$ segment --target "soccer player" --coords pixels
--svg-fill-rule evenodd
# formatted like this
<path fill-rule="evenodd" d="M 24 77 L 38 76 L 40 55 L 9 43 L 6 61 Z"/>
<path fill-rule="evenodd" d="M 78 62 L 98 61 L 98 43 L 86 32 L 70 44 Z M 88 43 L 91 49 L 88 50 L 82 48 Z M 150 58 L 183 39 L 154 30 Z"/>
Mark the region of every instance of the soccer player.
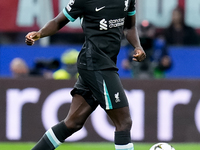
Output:
<path fill-rule="evenodd" d="M 135 4 L 135 0 L 70 0 L 67 6 L 53 19 L 37 32 L 31 32 L 26 35 L 26 41 L 27 45 L 33 45 L 35 41 L 47 36 L 53 35 L 70 21 L 73 21 L 79 17 L 81 18 L 81 23 L 85 36 L 85 42 L 83 45 L 78 57 L 77 64 L 79 75 L 78 79 L 71 93 L 73 97 L 69 112 L 65 119 L 48 130 L 35 146 L 34 146 L 32 150 L 52 150 L 59 146 L 64 140 L 75 132 L 81 129 L 88 117 L 96 108 L 99 104 L 104 109 L 113 122 L 115 127 L 115 136 L 114 141 L 116 150 L 118 149 L 123 150 L 133 150 L 133 145 L 131 141 L 130 133 L 132 122 L 129 110 L 128 101 L 126 96 L 118 74 L 118 69 L 116 66 L 117 56 L 120 49 L 120 42 L 122 37 L 123 31 L 128 41 L 132 44 L 134 51 L 133 60 L 141 62 L 147 56 L 140 44 L 136 27 Z"/>

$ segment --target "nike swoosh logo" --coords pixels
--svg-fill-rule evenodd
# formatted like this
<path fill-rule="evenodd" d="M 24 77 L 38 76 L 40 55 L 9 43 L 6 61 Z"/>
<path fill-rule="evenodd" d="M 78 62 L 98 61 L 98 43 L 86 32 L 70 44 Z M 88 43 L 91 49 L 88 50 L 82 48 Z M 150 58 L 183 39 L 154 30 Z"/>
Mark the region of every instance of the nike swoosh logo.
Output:
<path fill-rule="evenodd" d="M 104 6 L 99 8 L 96 7 L 95 10 L 97 12 L 103 9 L 104 8 L 106 7 Z"/>

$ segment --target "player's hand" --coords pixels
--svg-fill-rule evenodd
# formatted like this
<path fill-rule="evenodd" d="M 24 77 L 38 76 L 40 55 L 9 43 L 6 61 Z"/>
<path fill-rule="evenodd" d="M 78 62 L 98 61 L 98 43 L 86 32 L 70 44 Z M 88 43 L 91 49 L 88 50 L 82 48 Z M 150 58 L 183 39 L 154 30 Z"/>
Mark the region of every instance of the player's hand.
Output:
<path fill-rule="evenodd" d="M 33 45 L 35 41 L 40 39 L 41 35 L 41 34 L 42 33 L 38 32 L 32 31 L 34 32 L 29 32 L 25 37 L 25 43 L 28 45 Z"/>
<path fill-rule="evenodd" d="M 133 60 L 136 61 L 140 62 L 144 60 L 146 58 L 146 54 L 142 47 L 138 47 L 134 49 Z"/>

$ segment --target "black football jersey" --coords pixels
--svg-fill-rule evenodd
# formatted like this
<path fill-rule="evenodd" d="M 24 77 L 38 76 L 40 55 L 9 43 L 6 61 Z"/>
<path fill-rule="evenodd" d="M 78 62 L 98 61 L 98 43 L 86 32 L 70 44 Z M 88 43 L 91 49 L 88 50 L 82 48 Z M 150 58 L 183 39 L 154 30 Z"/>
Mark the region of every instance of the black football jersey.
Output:
<path fill-rule="evenodd" d="M 68 4 L 63 10 L 64 15 L 72 22 L 79 17 L 80 19 L 82 28 L 85 35 L 85 41 L 80 52 L 77 62 L 78 67 L 85 69 L 92 70 L 99 70 L 111 68 L 117 69 L 116 65 L 117 57 L 120 49 L 120 45 L 123 32 L 123 28 L 126 16 L 131 16 L 135 14 L 135 0 L 71 0 Z"/>

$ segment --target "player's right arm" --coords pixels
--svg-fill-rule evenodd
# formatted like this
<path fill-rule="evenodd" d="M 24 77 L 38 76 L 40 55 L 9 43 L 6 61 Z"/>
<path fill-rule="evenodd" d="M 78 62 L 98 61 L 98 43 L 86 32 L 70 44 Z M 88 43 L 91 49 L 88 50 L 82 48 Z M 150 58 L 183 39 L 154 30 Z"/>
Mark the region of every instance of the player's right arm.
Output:
<path fill-rule="evenodd" d="M 54 34 L 69 22 L 69 21 L 63 13 L 64 12 L 60 12 L 55 18 L 51 20 L 38 31 L 29 32 L 25 37 L 25 41 L 27 45 L 33 45 L 35 41 L 40 39 L 41 38 L 53 35 Z"/>

